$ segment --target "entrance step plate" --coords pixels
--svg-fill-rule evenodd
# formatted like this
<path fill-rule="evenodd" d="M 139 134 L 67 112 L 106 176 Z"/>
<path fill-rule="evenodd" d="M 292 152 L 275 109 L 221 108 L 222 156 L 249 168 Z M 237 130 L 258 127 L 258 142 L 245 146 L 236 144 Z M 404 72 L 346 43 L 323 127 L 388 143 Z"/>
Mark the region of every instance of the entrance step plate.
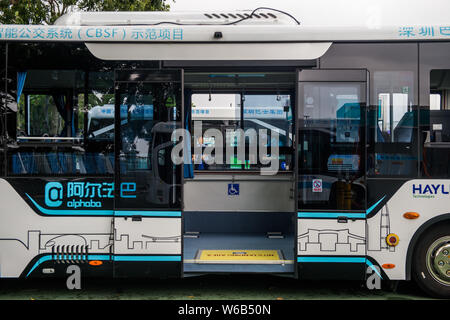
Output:
<path fill-rule="evenodd" d="M 196 258 L 193 260 L 183 262 L 189 263 L 208 264 L 282 264 L 280 265 L 288 264 L 292 264 L 294 260 L 285 260 L 283 255 L 282 250 L 203 250 L 201 249 L 197 251 Z"/>

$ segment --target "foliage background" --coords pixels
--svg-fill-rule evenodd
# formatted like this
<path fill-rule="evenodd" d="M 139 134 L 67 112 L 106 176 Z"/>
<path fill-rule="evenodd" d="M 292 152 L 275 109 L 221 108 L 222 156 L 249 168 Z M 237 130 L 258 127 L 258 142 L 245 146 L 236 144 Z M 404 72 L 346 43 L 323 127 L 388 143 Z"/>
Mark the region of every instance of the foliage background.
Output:
<path fill-rule="evenodd" d="M 61 16 L 69 12 L 84 11 L 169 11 L 170 5 L 166 2 L 172 0 L 0 0 L 0 23 L 5 24 L 52 24 Z M 49 134 L 51 137 L 59 134 L 63 126 L 63 121 L 56 108 L 52 97 L 48 95 L 37 94 L 30 96 L 30 116 L 32 125 L 30 135 L 36 135 Z M 113 103 L 113 94 L 89 94 L 87 106 L 89 108 L 96 105 L 101 105 Z M 24 99 L 20 99 L 17 117 L 18 132 L 21 133 L 26 132 L 24 111 L 25 107 Z M 77 131 L 82 131 L 83 120 L 85 113 L 82 108 L 78 108 L 79 127 Z M 79 106 L 84 106 L 84 96 L 79 94 L 78 99 Z"/>
<path fill-rule="evenodd" d="M 62 15 L 69 12 L 78 11 L 169 11 L 170 5 L 164 0 L 0 0 L 0 23 L 7 24 L 52 24 Z"/>

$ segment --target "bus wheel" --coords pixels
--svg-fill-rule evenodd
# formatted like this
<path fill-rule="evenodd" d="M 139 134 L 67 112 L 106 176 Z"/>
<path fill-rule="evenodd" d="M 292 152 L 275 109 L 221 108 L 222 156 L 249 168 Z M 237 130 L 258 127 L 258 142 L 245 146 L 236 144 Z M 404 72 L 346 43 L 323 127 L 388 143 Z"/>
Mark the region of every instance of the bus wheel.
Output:
<path fill-rule="evenodd" d="M 432 228 L 423 235 L 418 242 L 413 259 L 413 276 L 420 287 L 428 294 L 435 297 L 446 298 L 450 298 L 450 224 L 446 223 Z"/>

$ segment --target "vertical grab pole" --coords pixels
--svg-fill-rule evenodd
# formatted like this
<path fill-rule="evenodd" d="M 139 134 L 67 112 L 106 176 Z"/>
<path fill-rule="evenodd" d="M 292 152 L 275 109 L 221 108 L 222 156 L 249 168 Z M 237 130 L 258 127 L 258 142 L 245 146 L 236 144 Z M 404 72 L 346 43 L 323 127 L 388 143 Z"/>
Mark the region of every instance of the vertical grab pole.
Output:
<path fill-rule="evenodd" d="M 4 106 L 3 115 L 3 124 L 2 137 L 3 143 L 4 163 L 4 176 L 8 175 L 7 174 L 7 141 L 8 137 L 7 126 L 7 105 L 8 73 L 8 43 L 6 43 L 5 48 L 5 70 L 4 87 L 3 108 Z"/>

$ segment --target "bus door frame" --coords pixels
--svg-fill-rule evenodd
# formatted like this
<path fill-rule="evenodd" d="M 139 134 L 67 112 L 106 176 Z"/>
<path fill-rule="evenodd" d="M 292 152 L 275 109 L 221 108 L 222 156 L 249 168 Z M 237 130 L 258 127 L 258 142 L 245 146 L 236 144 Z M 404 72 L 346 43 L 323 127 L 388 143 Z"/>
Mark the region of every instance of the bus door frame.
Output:
<path fill-rule="evenodd" d="M 296 130 L 295 139 L 301 139 L 298 135 L 300 128 L 300 122 L 299 118 L 303 107 L 303 94 L 302 83 L 363 83 L 365 87 L 362 92 L 365 96 L 361 104 L 364 119 L 360 119 L 364 123 L 362 140 L 364 161 L 360 161 L 364 166 L 362 178 L 365 190 L 364 205 L 365 210 L 340 210 L 346 212 L 340 212 L 337 210 L 312 210 L 299 208 L 299 152 L 298 147 L 300 140 L 295 143 L 296 162 L 295 173 L 295 181 L 296 213 L 297 217 L 296 230 L 296 245 L 295 262 L 296 277 L 303 279 L 313 279 L 318 277 L 326 279 L 333 279 L 352 278 L 361 279 L 365 277 L 366 256 L 367 252 L 367 239 L 368 237 L 366 225 L 367 199 L 367 117 L 369 103 L 370 83 L 369 84 L 370 74 L 367 69 L 297 69 L 296 90 Z M 364 255 L 358 255 L 357 257 L 338 255 L 338 250 L 333 254 L 321 254 L 309 255 L 306 251 L 306 255 L 299 255 L 299 239 L 300 225 L 303 220 L 310 219 L 304 217 L 305 213 L 314 215 L 315 211 L 317 211 L 317 216 L 312 217 L 309 221 L 335 221 L 337 228 L 345 226 L 345 222 L 351 223 L 355 221 L 352 217 L 358 217 L 357 219 L 365 221 L 360 223 L 359 231 L 364 233 L 364 242 L 365 244 Z M 336 217 L 329 218 L 319 216 L 326 211 L 329 211 L 330 217 L 336 212 Z M 334 270 L 331 275 L 329 270 Z M 351 271 L 356 270 L 356 273 Z M 360 273 L 360 270 L 365 272 Z"/>
<path fill-rule="evenodd" d="M 120 151 L 122 148 L 122 138 L 121 133 L 120 96 L 123 92 L 120 87 L 127 83 L 166 83 L 170 82 L 178 84 L 181 90 L 181 101 L 176 103 L 180 109 L 180 121 L 184 122 L 184 70 L 180 68 L 172 69 L 158 69 L 116 69 L 114 73 L 115 118 L 114 123 L 115 128 L 114 169 L 114 185 L 115 195 L 114 199 L 113 232 L 113 254 L 114 258 L 113 273 L 114 277 L 126 277 L 136 275 L 138 276 L 147 275 L 158 277 L 162 276 L 173 277 L 182 277 L 183 245 L 182 237 L 183 221 L 182 213 L 183 207 L 183 167 L 181 164 L 180 181 L 180 207 L 175 209 L 169 208 L 156 208 L 151 209 L 146 207 L 130 209 L 120 207 L 118 201 L 121 196 L 120 191 L 121 176 L 120 169 Z M 141 223 L 145 218 L 142 212 L 150 213 L 149 217 L 176 219 L 180 218 L 179 240 L 180 248 L 178 253 L 160 253 L 134 254 L 130 251 L 130 255 L 121 253 L 119 259 L 116 255 L 116 245 L 119 240 L 116 222 L 119 217 L 123 218 L 124 216 L 119 216 L 122 211 L 134 223 Z M 121 261 L 129 264 L 119 270 L 117 266 Z M 122 258 L 127 256 L 131 257 L 128 261 Z M 137 211 L 137 215 L 133 215 L 132 211 Z"/>

